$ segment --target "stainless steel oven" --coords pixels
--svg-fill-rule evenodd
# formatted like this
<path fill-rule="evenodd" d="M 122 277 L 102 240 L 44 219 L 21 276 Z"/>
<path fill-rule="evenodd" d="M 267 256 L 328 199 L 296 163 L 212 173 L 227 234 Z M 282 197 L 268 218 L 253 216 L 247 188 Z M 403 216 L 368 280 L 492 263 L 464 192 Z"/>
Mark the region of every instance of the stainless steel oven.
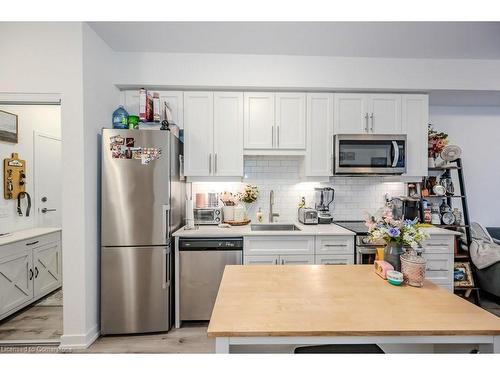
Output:
<path fill-rule="evenodd" d="M 335 174 L 373 174 L 377 175 L 384 174 L 402 174 L 406 172 L 407 164 L 407 139 L 406 135 L 384 135 L 363 134 L 359 135 L 336 135 L 334 146 L 335 168 Z"/>

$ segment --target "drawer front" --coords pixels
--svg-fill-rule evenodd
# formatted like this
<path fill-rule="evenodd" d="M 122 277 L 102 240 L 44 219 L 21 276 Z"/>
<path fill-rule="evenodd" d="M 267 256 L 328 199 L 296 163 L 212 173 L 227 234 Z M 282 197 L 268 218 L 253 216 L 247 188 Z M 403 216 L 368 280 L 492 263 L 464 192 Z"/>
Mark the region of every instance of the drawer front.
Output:
<path fill-rule="evenodd" d="M 336 254 L 320 255 L 316 254 L 315 257 L 315 264 L 321 265 L 345 265 L 354 264 L 354 255 L 352 254 Z"/>
<path fill-rule="evenodd" d="M 250 236 L 244 238 L 244 255 L 272 255 L 287 254 L 291 255 L 296 254 L 314 254 L 314 236 L 264 236 L 258 237 Z"/>
<path fill-rule="evenodd" d="M 280 258 L 280 264 L 283 265 L 301 265 L 314 264 L 314 255 L 281 255 Z"/>
<path fill-rule="evenodd" d="M 0 259 L 2 258 L 11 256 L 11 255 L 20 253 L 28 249 L 33 249 L 39 247 L 44 246 L 50 243 L 59 242 L 61 239 L 60 231 L 52 233 L 27 239 L 15 242 L 0 246 Z"/>
<path fill-rule="evenodd" d="M 426 267 L 426 279 L 438 284 L 446 284 L 453 283 L 453 273 L 454 263 L 453 254 L 434 254 L 424 253 L 423 255 L 427 262 Z"/>
<path fill-rule="evenodd" d="M 249 255 L 251 256 L 244 256 L 244 265 L 277 265 L 279 262 L 279 256 L 269 255 L 259 255 L 255 256 Z"/>
<path fill-rule="evenodd" d="M 354 255 L 354 236 L 317 236 L 315 248 L 316 248 L 316 254 L 349 254 Z"/>
<path fill-rule="evenodd" d="M 421 244 L 424 250 L 424 253 L 430 254 L 439 253 L 445 253 L 454 254 L 454 236 L 433 236 Z"/>

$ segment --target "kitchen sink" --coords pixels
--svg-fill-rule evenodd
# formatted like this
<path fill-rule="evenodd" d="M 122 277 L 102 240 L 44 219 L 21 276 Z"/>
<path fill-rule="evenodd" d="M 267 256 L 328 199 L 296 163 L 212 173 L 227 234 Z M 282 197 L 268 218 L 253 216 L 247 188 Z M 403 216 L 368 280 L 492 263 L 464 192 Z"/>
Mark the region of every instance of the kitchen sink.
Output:
<path fill-rule="evenodd" d="M 297 225 L 291 224 L 271 223 L 269 224 L 251 224 L 251 230 L 254 231 L 300 231 L 301 229 L 296 226 Z"/>

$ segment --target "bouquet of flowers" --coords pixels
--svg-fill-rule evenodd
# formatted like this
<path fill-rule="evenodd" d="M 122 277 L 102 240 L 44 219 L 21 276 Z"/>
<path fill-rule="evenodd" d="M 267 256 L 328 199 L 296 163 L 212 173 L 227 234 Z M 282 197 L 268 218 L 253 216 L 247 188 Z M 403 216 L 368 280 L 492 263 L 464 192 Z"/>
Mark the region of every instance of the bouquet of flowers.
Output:
<path fill-rule="evenodd" d="M 447 133 L 435 131 L 430 123 L 428 126 L 428 147 L 429 157 L 437 157 L 449 142 Z"/>
<path fill-rule="evenodd" d="M 376 215 L 368 215 L 364 224 L 368 227 L 368 233 L 371 240 L 376 241 L 383 240 L 387 243 L 394 243 L 403 247 L 410 247 L 414 249 L 418 248 L 421 242 L 429 236 L 417 225 L 418 219 L 412 220 L 395 220 L 391 210 L 388 206 L 378 211 Z"/>
<path fill-rule="evenodd" d="M 259 195 L 259 191 L 257 187 L 258 186 L 250 185 L 246 185 L 242 193 L 240 193 L 240 200 L 245 203 L 252 203 L 256 201 Z"/>

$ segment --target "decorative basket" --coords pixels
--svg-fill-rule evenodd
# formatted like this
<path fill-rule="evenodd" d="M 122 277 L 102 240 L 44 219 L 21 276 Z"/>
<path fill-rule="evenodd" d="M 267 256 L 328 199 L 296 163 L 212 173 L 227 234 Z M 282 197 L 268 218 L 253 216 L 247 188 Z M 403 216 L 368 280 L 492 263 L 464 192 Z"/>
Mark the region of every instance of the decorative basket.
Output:
<path fill-rule="evenodd" d="M 404 277 L 404 282 L 411 286 L 418 287 L 422 287 L 425 277 L 426 264 L 426 260 L 414 250 L 410 249 L 400 256 L 401 262 L 401 271 Z"/>

